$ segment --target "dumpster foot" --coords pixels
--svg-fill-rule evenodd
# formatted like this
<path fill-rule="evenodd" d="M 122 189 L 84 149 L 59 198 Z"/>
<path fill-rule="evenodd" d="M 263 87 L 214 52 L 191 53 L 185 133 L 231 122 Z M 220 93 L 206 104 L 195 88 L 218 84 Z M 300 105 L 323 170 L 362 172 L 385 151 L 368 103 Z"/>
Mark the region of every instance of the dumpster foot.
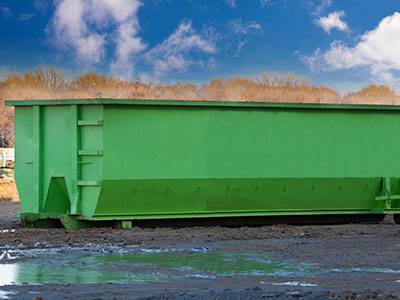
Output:
<path fill-rule="evenodd" d="M 20 219 L 23 226 L 29 228 L 53 228 L 62 227 L 62 225 L 59 218 L 48 218 L 44 217 L 39 218 L 39 215 L 34 213 L 18 213 L 17 215 Z"/>
<path fill-rule="evenodd" d="M 114 229 L 128 229 L 132 228 L 132 221 L 122 220 L 124 221 L 115 221 L 114 224 Z"/>
<path fill-rule="evenodd" d="M 113 223 L 110 221 L 96 221 L 80 220 L 75 216 L 67 215 L 63 215 L 61 218 L 61 222 L 64 228 L 71 230 L 77 230 L 90 228 L 99 227 L 112 227 Z"/>
<path fill-rule="evenodd" d="M 89 222 L 77 220 L 75 217 L 67 216 L 69 215 L 64 215 L 61 219 L 62 224 L 64 228 L 71 230 L 75 230 L 84 229 L 92 226 L 89 225 L 91 224 L 86 224 Z"/>

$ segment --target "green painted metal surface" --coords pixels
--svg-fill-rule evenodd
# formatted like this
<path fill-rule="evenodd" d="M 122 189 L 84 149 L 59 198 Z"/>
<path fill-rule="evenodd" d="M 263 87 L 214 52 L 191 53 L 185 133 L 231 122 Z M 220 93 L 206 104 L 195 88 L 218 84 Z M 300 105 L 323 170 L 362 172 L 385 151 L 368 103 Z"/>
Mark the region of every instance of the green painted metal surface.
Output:
<path fill-rule="evenodd" d="M 400 106 L 362 106 L 267 103 L 92 99 L 88 100 L 11 101 L 6 104 L 15 106 L 16 179 L 23 212 L 20 217 L 27 226 L 33 226 L 40 220 L 59 218 L 66 228 L 79 228 L 102 224 L 107 221 L 120 221 L 123 227 L 130 226 L 129 220 L 144 219 L 248 216 L 400 213 L 400 164 L 398 159 L 400 146 Z"/>

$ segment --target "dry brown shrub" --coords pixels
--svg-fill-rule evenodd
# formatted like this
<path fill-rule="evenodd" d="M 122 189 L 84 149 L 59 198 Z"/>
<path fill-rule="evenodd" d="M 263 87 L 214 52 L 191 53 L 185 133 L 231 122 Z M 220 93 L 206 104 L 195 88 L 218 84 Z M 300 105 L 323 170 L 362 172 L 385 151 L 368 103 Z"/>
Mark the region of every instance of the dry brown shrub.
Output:
<path fill-rule="evenodd" d="M 358 104 L 363 104 L 398 105 L 400 104 L 400 97 L 396 95 L 395 91 L 386 86 L 380 85 L 378 86 L 373 84 L 363 88 L 360 92 L 353 92 L 346 95 L 343 99 L 345 103 Z"/>
<path fill-rule="evenodd" d="M 219 78 L 210 82 L 210 84 L 203 83 L 200 89 L 201 99 L 223 101 L 237 101 L 260 102 L 284 102 L 307 103 L 339 103 L 341 98 L 338 92 L 329 88 L 312 86 L 307 80 L 290 73 L 283 75 L 267 73 L 263 73 L 259 78 L 253 79 L 246 77 L 233 77 L 226 79 Z"/>
<path fill-rule="evenodd" d="M 113 76 L 107 77 L 104 75 L 98 75 L 94 73 L 88 73 L 75 78 L 70 82 L 68 91 L 69 97 L 67 98 L 113 98 L 136 99 L 148 98 L 150 96 L 151 92 L 149 85 L 138 82 L 131 82 L 119 79 Z"/>
<path fill-rule="evenodd" d="M 19 199 L 17 190 L 14 177 L 14 170 L 10 169 L 1 169 L 0 172 L 0 200 L 3 199 L 8 199 L 12 201 L 18 201 Z"/>

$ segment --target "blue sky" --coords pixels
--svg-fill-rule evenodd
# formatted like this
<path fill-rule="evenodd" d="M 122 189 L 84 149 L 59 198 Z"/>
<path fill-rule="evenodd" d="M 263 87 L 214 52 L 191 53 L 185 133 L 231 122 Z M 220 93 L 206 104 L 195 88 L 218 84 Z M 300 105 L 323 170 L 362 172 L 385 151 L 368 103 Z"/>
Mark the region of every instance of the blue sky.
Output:
<path fill-rule="evenodd" d="M 177 80 L 200 83 L 219 77 L 240 76 L 257 76 L 263 72 L 293 72 L 311 80 L 313 84 L 326 85 L 344 92 L 358 89 L 370 83 L 385 84 L 400 89 L 400 0 L 213 0 L 149 1 L 127 0 L 57 0 L 53 1 L 35 0 L 0 0 L 0 72 L 4 72 L 10 65 L 17 73 L 40 66 L 58 66 L 74 73 L 94 72 L 110 74 L 133 80 L 173 82 Z"/>

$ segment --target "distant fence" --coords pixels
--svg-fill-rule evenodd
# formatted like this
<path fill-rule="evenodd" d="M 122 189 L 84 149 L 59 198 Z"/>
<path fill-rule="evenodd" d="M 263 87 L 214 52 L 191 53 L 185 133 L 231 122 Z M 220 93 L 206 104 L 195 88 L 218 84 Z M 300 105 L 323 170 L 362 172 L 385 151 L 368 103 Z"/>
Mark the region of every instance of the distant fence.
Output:
<path fill-rule="evenodd" d="M 5 166 L 12 167 L 14 166 L 15 158 L 15 148 L 0 148 L 0 159 L 1 163 L 0 166 Z M 5 158 L 5 163 L 3 163 L 3 158 Z"/>

